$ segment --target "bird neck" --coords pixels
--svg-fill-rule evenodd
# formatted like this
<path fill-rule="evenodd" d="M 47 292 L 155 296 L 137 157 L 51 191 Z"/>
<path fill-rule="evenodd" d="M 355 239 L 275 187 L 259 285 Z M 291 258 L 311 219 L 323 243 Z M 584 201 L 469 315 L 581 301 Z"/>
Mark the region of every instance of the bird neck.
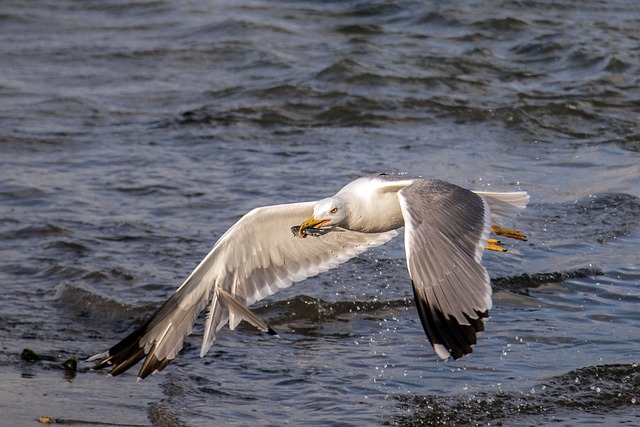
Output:
<path fill-rule="evenodd" d="M 354 231 L 369 233 L 381 233 L 399 228 L 404 225 L 404 221 L 399 201 L 396 192 L 390 193 L 379 193 L 372 197 L 370 195 L 355 193 L 348 196 L 348 201 L 349 211 L 343 228 Z"/>

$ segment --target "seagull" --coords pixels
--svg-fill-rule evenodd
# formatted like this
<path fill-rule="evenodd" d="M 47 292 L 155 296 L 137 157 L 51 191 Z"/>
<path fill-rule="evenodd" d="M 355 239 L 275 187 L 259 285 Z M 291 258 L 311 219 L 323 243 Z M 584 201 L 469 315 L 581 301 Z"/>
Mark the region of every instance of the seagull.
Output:
<path fill-rule="evenodd" d="M 316 201 L 259 207 L 249 212 L 223 234 L 208 254 L 175 292 L 140 326 L 111 348 L 88 359 L 96 363 L 93 369 L 111 368 L 109 374 L 116 377 L 144 359 L 137 380 L 164 369 L 179 353 L 200 312 L 209 305 L 199 357 L 205 356 L 222 327 L 226 325 L 233 331 L 242 320 L 269 334 L 277 334 L 266 322 L 249 310 L 248 306 L 298 282 L 336 267 L 366 250 L 387 243 L 403 226 L 406 260 L 418 314 L 427 337 L 440 359 L 459 358 L 472 352 L 477 333 L 482 331 L 492 305 L 489 275 L 481 263 L 484 250 L 506 251 L 499 241 L 489 234 L 526 241 L 526 237 L 518 231 L 502 227 L 498 223 L 514 216 L 527 205 L 529 197 L 525 191 L 505 192 L 472 191 L 442 180 L 409 177 L 404 175 L 382 173 L 363 177 L 349 183 L 333 196 Z"/>

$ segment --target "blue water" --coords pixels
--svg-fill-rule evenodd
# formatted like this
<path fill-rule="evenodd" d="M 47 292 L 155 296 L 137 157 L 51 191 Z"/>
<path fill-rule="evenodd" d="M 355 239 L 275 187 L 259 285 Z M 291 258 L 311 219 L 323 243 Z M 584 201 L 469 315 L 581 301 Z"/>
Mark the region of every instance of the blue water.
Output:
<path fill-rule="evenodd" d="M 640 6 L 634 1 L 594 2 L 454 2 L 122 1 L 83 2 L 42 0 L 29 2 L 3 1 L 0 10 L 0 278 L 4 294 L 0 304 L 0 425 L 37 425 L 40 416 L 75 425 L 179 426 L 214 425 L 444 425 L 640 425 L 640 261 L 640 133 L 637 126 L 640 107 Z M 528 190 L 531 204 L 513 225 L 527 233 L 529 242 L 512 244 L 506 254 L 486 253 L 485 263 L 494 283 L 494 309 L 472 355 L 454 362 L 440 362 L 426 341 L 414 308 L 401 237 L 335 270 L 282 291 L 253 308 L 281 334 L 278 339 L 243 327 L 218 339 L 205 359 L 198 358 L 202 318 L 179 356 L 164 372 L 137 383 L 134 371 L 115 378 L 90 370 L 85 358 L 108 348 L 151 314 L 179 285 L 227 228 L 254 206 L 322 198 L 332 194 L 355 177 L 379 171 L 403 172 L 448 180 L 475 190 Z M 25 347 L 40 354 L 41 362 L 20 359 Z M 71 356 L 79 360 L 77 373 L 59 366 Z"/>

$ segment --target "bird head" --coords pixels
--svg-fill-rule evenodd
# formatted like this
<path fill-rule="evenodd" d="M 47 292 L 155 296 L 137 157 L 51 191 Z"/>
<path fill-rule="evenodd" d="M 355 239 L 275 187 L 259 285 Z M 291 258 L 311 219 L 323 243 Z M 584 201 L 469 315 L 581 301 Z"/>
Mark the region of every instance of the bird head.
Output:
<path fill-rule="evenodd" d="M 298 232 L 299 237 L 305 237 L 311 231 L 318 235 L 325 234 L 341 224 L 345 220 L 347 216 L 346 202 L 340 198 L 335 196 L 318 201 L 314 206 L 313 215 L 303 222 L 300 226 Z"/>

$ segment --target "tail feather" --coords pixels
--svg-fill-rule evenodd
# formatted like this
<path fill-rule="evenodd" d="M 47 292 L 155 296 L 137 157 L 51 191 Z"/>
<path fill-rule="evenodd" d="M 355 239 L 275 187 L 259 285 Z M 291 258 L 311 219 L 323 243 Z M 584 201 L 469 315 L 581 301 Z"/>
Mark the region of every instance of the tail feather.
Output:
<path fill-rule="evenodd" d="M 495 223 L 500 223 L 505 220 L 513 218 L 517 215 L 527 206 L 529 199 L 528 193 L 523 191 L 511 192 L 493 192 L 475 191 L 475 193 L 484 198 L 487 202 L 491 211 L 492 221 Z"/>

